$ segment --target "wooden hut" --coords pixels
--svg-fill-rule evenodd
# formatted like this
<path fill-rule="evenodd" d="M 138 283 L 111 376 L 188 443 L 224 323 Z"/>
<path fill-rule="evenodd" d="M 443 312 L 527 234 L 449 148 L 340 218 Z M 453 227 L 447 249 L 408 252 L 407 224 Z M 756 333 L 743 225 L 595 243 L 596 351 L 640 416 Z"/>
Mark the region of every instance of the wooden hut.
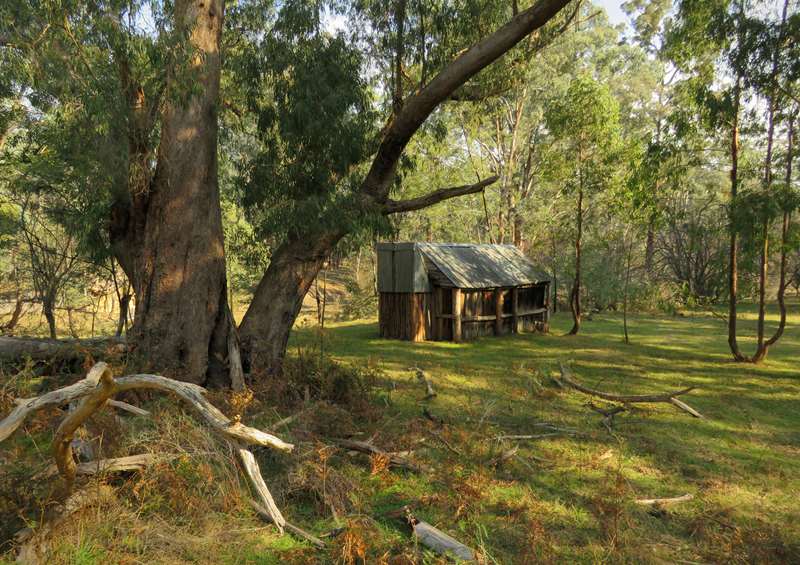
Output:
<path fill-rule="evenodd" d="M 418 341 L 429 340 L 460 341 L 486 335 L 500 335 L 529 330 L 547 331 L 549 319 L 549 277 L 535 266 L 522 252 L 511 245 L 430 243 L 381 243 L 377 244 L 378 264 L 379 324 L 381 337 Z"/>

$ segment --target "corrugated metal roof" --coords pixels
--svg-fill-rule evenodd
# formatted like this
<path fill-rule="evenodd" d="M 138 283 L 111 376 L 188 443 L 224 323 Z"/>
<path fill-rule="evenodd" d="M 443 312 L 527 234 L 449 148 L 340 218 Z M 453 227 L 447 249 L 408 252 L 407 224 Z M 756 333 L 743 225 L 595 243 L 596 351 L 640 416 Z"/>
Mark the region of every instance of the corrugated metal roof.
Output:
<path fill-rule="evenodd" d="M 549 276 L 537 267 L 518 249 L 512 245 L 481 244 L 425 243 L 417 243 L 416 248 L 430 259 L 455 286 L 461 288 L 484 288 L 509 287 L 550 281 Z"/>

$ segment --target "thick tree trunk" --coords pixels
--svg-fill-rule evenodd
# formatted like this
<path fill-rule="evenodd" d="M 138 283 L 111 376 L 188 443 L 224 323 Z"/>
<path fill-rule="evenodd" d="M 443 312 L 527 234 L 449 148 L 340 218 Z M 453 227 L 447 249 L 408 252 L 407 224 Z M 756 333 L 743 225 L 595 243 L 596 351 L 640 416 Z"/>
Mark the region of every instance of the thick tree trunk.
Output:
<path fill-rule="evenodd" d="M 243 356 L 251 370 L 273 374 L 279 373 L 292 327 L 302 307 L 303 301 L 314 280 L 335 246 L 342 237 L 342 233 L 327 233 L 318 237 L 298 238 L 290 239 L 275 251 L 268 268 L 240 325 L 239 330 Z"/>
<path fill-rule="evenodd" d="M 223 384 L 226 377 L 224 362 L 227 352 L 227 334 L 228 330 L 225 257 L 217 176 L 217 107 L 220 77 L 220 44 L 224 5 L 223 0 L 212 0 L 207 3 L 178 0 L 174 7 L 176 27 L 187 29 L 193 53 L 182 76 L 170 77 L 163 113 L 156 171 L 148 197 L 143 246 L 136 262 L 136 313 L 132 335 L 142 365 L 155 367 L 163 374 L 188 382 Z M 183 92 L 187 83 L 195 85 L 196 91 L 188 96 Z"/>

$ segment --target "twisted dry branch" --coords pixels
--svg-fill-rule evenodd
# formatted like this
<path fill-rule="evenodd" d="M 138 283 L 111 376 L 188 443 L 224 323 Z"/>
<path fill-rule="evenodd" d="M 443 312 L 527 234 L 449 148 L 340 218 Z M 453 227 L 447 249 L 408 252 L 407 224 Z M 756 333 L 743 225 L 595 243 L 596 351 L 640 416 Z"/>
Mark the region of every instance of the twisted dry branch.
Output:
<path fill-rule="evenodd" d="M 559 384 L 565 384 L 574 389 L 589 395 L 604 399 L 610 401 L 619 402 L 624 404 L 645 403 L 666 403 L 671 404 L 681 410 L 684 411 L 697 418 L 703 418 L 702 414 L 697 411 L 682 401 L 675 398 L 693 391 L 695 387 L 689 387 L 679 390 L 671 392 L 657 394 L 637 395 L 625 395 L 609 393 L 592 389 L 578 382 L 574 379 L 570 370 L 563 362 L 560 366 L 561 375 Z"/>
<path fill-rule="evenodd" d="M 286 522 L 269 491 L 253 454 L 242 445 L 247 444 L 271 447 L 283 451 L 291 451 L 294 446 L 273 435 L 231 420 L 205 398 L 206 390 L 198 385 L 177 381 L 157 375 L 137 374 L 115 379 L 106 363 L 100 362 L 92 367 L 84 379 L 76 383 L 34 398 L 16 400 L 16 406 L 7 417 L 0 422 L 0 442 L 6 439 L 23 424 L 27 417 L 47 407 L 56 406 L 79 400 L 78 406 L 66 416 L 57 429 L 54 442 L 54 456 L 58 470 L 65 480 L 69 489 L 74 485 L 75 476 L 82 470 L 76 464 L 71 445 L 74 434 L 91 415 L 109 402 L 115 394 L 135 389 L 146 389 L 170 392 L 187 402 L 209 425 L 232 445 L 237 453 L 243 470 L 272 521 L 282 533 Z"/>

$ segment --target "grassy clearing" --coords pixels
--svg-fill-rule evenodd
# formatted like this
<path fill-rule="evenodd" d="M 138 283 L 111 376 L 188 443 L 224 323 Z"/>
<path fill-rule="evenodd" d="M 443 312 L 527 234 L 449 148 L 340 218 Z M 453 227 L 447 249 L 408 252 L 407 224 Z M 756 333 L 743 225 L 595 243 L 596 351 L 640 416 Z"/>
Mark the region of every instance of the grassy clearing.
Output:
<path fill-rule="evenodd" d="M 302 407 L 304 391 L 327 400 L 279 432 L 300 446 L 293 457 L 258 453 L 265 473 L 289 519 L 316 533 L 347 525 L 325 554 L 265 527 L 248 511 L 243 488 L 225 448 L 167 401 L 150 401 L 157 417 L 112 430 L 109 452 L 117 455 L 146 449 L 183 452 L 185 456 L 141 475 L 105 479 L 117 488 L 118 500 L 102 508 L 87 510 L 55 537 L 49 563 L 76 563 L 411 563 L 417 549 L 402 522 L 385 515 L 406 503 L 415 504 L 415 514 L 477 549 L 488 563 L 555 563 L 800 562 L 800 382 L 796 361 L 800 353 L 799 316 L 765 363 L 757 366 L 730 363 L 723 322 L 708 314 L 683 317 L 634 316 L 631 321 L 632 345 L 623 345 L 619 316 L 597 315 L 577 337 L 561 337 L 571 321 L 557 315 L 550 335 L 523 335 L 465 343 L 411 343 L 378 339 L 375 321 L 333 324 L 323 333 L 308 327 L 297 330 L 290 349 L 307 351 L 293 366 L 297 378 L 287 390 L 264 387 L 251 402 L 217 396 L 230 413 L 243 412 L 248 423 L 266 427 Z M 685 399 L 708 418 L 699 421 L 662 404 L 618 416 L 613 436 L 599 425 L 599 416 L 585 407 L 586 396 L 556 388 L 549 377 L 563 360 L 571 361 L 577 377 L 590 386 L 619 393 L 657 392 L 692 384 L 699 388 Z M 31 466 L 47 464 L 53 414 L 43 416 L 0 450 L 5 481 L 22 481 Z M 417 474 L 387 469 L 382 458 L 347 455 L 324 439 L 351 432 L 391 451 L 410 450 L 427 472 Z M 518 457 L 499 463 L 499 454 L 515 445 L 490 440 L 498 434 L 536 434 L 538 421 L 579 430 L 582 434 L 519 443 Z M 4 501 L 5 509 L 31 508 L 58 497 L 52 487 Z M 668 497 L 692 493 L 695 500 L 655 511 L 632 503 L 635 498 Z M 430 375 L 439 396 L 423 401 L 424 390 L 409 368 L 418 365 Z M 316 360 L 321 351 L 359 371 L 335 370 Z M 754 314 L 747 312 L 741 334 L 753 334 Z M 445 422 L 441 428 L 423 416 L 423 408 Z M 98 422 L 97 429 L 108 429 L 112 422 Z M 366 405 L 357 390 L 368 389 Z M 32 385 L 18 378 L 14 388 Z M 438 562 L 427 554 L 422 562 Z"/>
<path fill-rule="evenodd" d="M 383 441 L 398 442 L 410 420 L 421 424 L 422 405 L 446 420 L 445 433 L 466 456 L 459 457 L 432 442 L 423 455 L 445 469 L 442 476 L 400 479 L 391 488 L 408 496 L 465 497 L 461 505 L 431 505 L 418 511 L 423 517 L 441 525 L 502 563 L 528 562 L 529 556 L 574 561 L 800 561 L 800 377 L 797 364 L 800 341 L 791 329 L 762 366 L 742 365 L 730 362 L 723 321 L 708 314 L 685 317 L 634 316 L 631 321 L 632 345 L 621 342 L 621 318 L 603 314 L 588 323 L 578 337 L 561 337 L 571 323 L 565 316 L 556 316 L 551 335 L 523 335 L 501 339 L 486 338 L 472 343 L 408 343 L 378 339 L 373 322 L 339 324 L 324 335 L 324 347 L 342 362 L 379 364 L 397 385 L 384 412 Z M 708 418 L 699 421 L 663 404 L 619 416 L 613 437 L 597 425 L 599 417 L 585 407 L 586 396 L 554 388 L 549 378 L 562 360 L 570 360 L 581 381 L 596 388 L 623 393 L 663 391 L 689 385 L 699 387 L 686 400 Z M 519 444 L 521 458 L 498 470 L 486 464 L 494 457 L 483 438 L 503 434 L 535 434 L 534 422 L 549 422 L 582 430 L 586 436 L 547 439 Z M 630 502 L 635 498 L 667 497 L 692 493 L 697 499 L 654 514 Z M 423 390 L 407 369 L 419 365 L 431 375 L 439 396 L 422 402 Z M 744 313 L 741 335 L 754 334 L 754 312 Z M 308 330 L 295 341 L 309 345 L 321 338 Z"/>

